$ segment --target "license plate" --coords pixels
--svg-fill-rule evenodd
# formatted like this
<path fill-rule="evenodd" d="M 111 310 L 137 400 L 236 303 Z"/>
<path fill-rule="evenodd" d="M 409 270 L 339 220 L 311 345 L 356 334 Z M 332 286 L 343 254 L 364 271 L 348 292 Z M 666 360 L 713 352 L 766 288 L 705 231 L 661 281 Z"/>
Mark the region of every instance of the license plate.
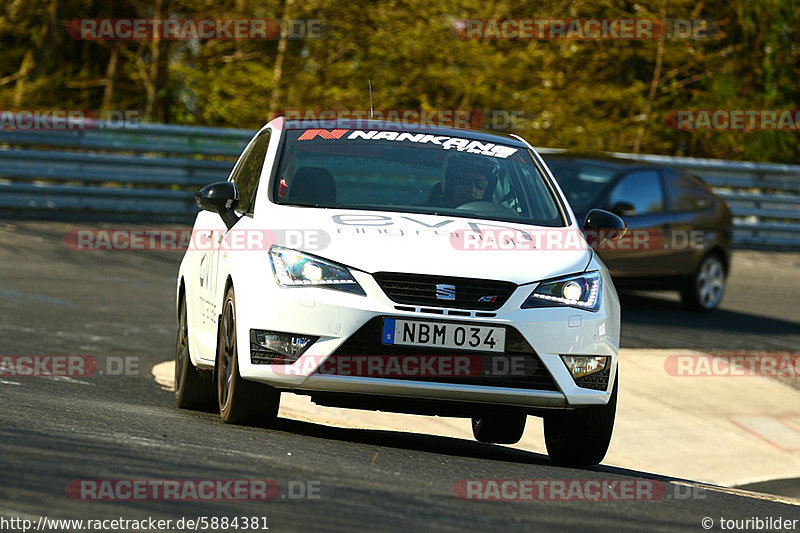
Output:
<path fill-rule="evenodd" d="M 506 332 L 505 327 L 483 326 L 476 326 L 459 323 L 430 322 L 395 319 L 385 319 L 383 324 L 382 345 L 397 345 L 418 346 L 479 351 L 504 352 Z"/>

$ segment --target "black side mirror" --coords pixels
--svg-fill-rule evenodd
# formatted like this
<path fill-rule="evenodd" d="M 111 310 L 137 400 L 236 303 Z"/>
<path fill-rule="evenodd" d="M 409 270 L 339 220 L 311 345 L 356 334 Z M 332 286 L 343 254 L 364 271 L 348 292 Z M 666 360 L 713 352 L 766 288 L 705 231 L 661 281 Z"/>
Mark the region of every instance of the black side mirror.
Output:
<path fill-rule="evenodd" d="M 213 212 L 218 213 L 229 230 L 239 219 L 234 210 L 238 204 L 240 197 L 238 189 L 234 183 L 225 181 L 212 184 L 201 189 L 196 193 L 195 198 L 196 203 L 201 209 Z"/>
<path fill-rule="evenodd" d="M 602 245 L 603 242 L 610 240 L 617 240 L 623 237 L 627 231 L 627 226 L 623 219 L 611 212 L 600 209 L 592 209 L 586 216 L 583 225 L 583 230 L 588 243 L 594 247 Z"/>

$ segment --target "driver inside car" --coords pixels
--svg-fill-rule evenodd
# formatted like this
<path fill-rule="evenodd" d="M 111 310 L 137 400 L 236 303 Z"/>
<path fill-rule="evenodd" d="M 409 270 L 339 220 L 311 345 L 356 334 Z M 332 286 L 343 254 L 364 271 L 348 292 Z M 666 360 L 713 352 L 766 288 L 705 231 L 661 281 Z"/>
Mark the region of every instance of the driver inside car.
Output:
<path fill-rule="evenodd" d="M 446 161 L 446 166 L 443 183 L 436 183 L 429 196 L 428 203 L 432 205 L 447 207 L 457 207 L 471 202 L 482 201 L 491 201 L 498 181 L 499 167 L 498 163 L 486 157 L 469 154 L 462 154 L 458 153 L 450 156 Z"/>

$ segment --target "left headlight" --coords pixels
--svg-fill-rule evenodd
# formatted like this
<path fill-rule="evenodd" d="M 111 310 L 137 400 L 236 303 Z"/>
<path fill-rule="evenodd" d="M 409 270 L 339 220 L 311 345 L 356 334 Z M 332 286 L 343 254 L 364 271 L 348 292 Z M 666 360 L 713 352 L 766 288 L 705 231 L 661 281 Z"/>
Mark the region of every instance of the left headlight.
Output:
<path fill-rule="evenodd" d="M 561 306 L 569 306 L 596 312 L 600 306 L 601 284 L 601 279 L 599 271 L 592 271 L 581 274 L 569 276 L 540 283 L 523 304 L 521 308 L 527 308 Z"/>
<path fill-rule="evenodd" d="M 367 295 L 346 267 L 295 250 L 274 246 L 270 250 L 270 258 L 273 271 L 276 280 L 279 285 L 285 287 L 320 287 L 341 290 L 362 295 Z"/>

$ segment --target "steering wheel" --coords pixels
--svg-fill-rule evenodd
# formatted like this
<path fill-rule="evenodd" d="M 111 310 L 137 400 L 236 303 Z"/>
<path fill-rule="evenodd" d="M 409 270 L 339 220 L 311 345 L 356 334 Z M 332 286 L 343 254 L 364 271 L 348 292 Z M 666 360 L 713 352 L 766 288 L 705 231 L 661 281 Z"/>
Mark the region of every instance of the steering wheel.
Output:
<path fill-rule="evenodd" d="M 484 214 L 490 214 L 505 216 L 512 214 L 515 216 L 521 216 L 516 211 L 506 206 L 492 202 L 479 200 L 477 201 L 469 202 L 456 207 L 456 210 L 472 211 Z"/>

